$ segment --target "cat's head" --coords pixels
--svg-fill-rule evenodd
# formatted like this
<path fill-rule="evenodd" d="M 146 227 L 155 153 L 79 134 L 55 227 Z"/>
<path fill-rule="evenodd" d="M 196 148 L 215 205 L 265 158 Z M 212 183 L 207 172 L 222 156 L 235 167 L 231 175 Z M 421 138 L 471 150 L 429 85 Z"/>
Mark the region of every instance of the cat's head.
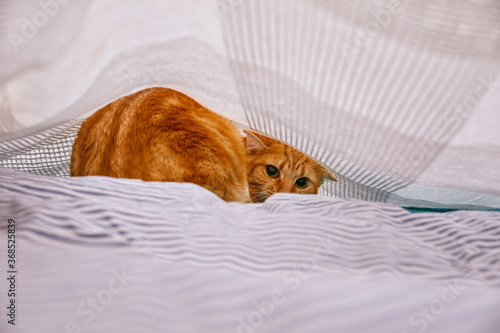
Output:
<path fill-rule="evenodd" d="M 263 202 L 271 195 L 278 192 L 300 193 L 307 194 L 317 194 L 319 187 L 325 179 L 337 180 L 337 178 L 322 166 L 302 153 L 291 147 L 285 144 L 273 139 L 251 131 L 244 131 L 247 135 L 246 139 L 246 143 L 248 155 L 248 179 L 251 198 L 253 202 Z"/>

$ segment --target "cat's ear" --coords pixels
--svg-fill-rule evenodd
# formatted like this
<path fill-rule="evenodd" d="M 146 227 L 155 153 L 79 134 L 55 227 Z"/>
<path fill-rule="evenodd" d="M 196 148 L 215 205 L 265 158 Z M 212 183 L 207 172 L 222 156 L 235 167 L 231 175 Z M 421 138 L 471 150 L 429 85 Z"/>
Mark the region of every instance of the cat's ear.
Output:
<path fill-rule="evenodd" d="M 277 141 L 273 139 L 268 137 L 248 130 L 243 131 L 247 134 L 246 138 L 246 142 L 247 150 L 249 153 L 253 153 L 264 150 L 269 148 L 270 145 L 277 142 Z"/>
<path fill-rule="evenodd" d="M 322 166 L 318 164 L 318 166 L 319 166 L 317 170 L 319 178 L 321 182 L 322 183 L 324 179 L 329 179 L 333 181 L 338 181 L 338 178 L 325 168 Z"/>

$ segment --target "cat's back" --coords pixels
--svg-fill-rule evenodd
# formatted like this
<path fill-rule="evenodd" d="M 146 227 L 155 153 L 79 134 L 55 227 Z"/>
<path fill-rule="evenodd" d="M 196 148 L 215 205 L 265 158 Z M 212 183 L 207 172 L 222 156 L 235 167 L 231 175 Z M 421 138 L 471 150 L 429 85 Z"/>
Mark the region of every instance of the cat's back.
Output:
<path fill-rule="evenodd" d="M 149 181 L 165 181 L 192 182 L 208 188 L 224 199 L 233 195 L 227 192 L 234 191 L 228 184 L 247 190 L 246 169 L 246 149 L 241 136 L 230 121 L 208 110 L 191 98 L 175 90 L 164 88 L 149 88 L 121 98 L 107 105 L 95 113 L 84 122 L 76 138 L 70 164 L 71 176 L 99 175 L 126 178 L 137 178 Z M 244 191 L 235 191 L 236 198 L 240 197 Z M 229 198 L 228 200 L 247 201 Z"/>

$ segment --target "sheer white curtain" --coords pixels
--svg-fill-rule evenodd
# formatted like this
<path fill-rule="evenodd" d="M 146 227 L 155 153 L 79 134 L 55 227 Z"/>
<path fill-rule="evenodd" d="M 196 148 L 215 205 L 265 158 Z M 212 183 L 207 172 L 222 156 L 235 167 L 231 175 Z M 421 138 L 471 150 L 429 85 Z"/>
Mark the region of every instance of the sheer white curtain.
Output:
<path fill-rule="evenodd" d="M 436 0 L 345 1 L 299 0 L 140 1 L 117 0 L 97 1 L 58 0 L 25 1 L 0 1 L 0 78 L 1 82 L 0 115 L 0 161 L 3 165 L 42 174 L 65 175 L 73 137 L 80 120 L 116 98 L 149 86 L 172 87 L 189 94 L 211 109 L 244 126 L 249 126 L 290 144 L 321 162 L 339 176 L 340 182 L 324 184 L 322 194 L 428 207 L 500 207 L 500 79 L 500 2 L 493 0 L 458 1 Z"/>

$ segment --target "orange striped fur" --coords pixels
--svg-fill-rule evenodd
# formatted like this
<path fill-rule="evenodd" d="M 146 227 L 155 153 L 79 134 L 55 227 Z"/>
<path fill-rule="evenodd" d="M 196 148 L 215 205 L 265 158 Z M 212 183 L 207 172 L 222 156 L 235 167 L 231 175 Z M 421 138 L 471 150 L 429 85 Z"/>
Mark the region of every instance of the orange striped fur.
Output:
<path fill-rule="evenodd" d="M 74 144 L 70 164 L 70 176 L 97 175 L 124 178 L 134 178 L 150 181 L 191 182 L 204 187 L 225 200 L 242 202 L 263 201 L 271 194 L 277 192 L 317 193 L 317 189 L 324 178 L 336 179 L 328 171 L 306 156 L 285 144 L 253 132 L 247 131 L 247 139 L 243 138 L 230 121 L 208 110 L 189 97 L 177 91 L 165 88 L 149 88 L 116 100 L 96 112 L 83 123 Z M 310 178 L 310 184 L 306 187 L 299 189 L 293 186 L 293 179 L 300 177 Z M 267 175 L 265 166 L 271 164 L 280 169 L 280 178 L 272 178 Z"/>

